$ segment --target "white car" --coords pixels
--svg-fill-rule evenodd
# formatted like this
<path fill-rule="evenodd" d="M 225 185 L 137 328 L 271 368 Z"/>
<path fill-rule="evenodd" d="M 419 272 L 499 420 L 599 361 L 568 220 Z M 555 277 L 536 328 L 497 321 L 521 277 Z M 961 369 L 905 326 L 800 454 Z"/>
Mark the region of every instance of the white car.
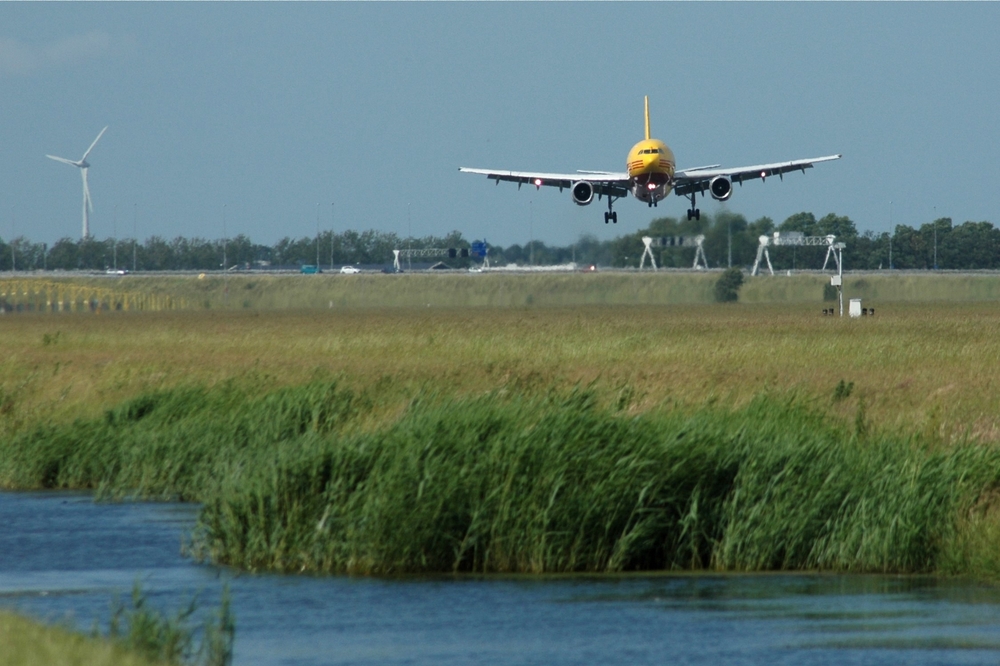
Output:
<path fill-rule="evenodd" d="M 360 269 L 353 266 L 343 266 L 340 271 L 343 274 L 355 274 L 360 273 Z"/>

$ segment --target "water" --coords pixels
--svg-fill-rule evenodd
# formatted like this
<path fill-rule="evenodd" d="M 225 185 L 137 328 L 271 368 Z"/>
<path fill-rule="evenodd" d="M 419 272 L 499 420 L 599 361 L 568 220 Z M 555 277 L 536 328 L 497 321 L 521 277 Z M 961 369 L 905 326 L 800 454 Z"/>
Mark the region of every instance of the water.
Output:
<path fill-rule="evenodd" d="M 973 583 L 917 578 L 806 575 L 433 578 L 390 580 L 338 577 L 246 575 L 195 563 L 180 554 L 183 534 L 194 523 L 195 507 L 175 504 L 94 504 L 88 495 L 60 493 L 0 493 L 0 605 L 54 621 L 69 617 L 85 630 L 98 618 L 106 622 L 114 595 L 126 596 L 138 578 L 154 604 L 175 610 L 199 590 L 206 606 L 217 605 L 223 582 L 230 581 L 237 624 L 236 665 L 386 664 L 920 664 L 975 664 L 1000 662 L 1000 591 Z"/>

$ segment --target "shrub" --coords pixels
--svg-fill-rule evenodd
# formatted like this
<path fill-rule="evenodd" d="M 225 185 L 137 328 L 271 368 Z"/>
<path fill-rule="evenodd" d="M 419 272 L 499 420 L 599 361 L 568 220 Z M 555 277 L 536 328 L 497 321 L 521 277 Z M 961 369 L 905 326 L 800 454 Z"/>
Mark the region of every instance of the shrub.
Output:
<path fill-rule="evenodd" d="M 716 302 L 734 302 L 738 300 L 738 292 L 743 283 L 744 279 L 742 271 L 738 268 L 730 268 L 724 271 L 716 283 L 714 289 L 715 298 Z"/>

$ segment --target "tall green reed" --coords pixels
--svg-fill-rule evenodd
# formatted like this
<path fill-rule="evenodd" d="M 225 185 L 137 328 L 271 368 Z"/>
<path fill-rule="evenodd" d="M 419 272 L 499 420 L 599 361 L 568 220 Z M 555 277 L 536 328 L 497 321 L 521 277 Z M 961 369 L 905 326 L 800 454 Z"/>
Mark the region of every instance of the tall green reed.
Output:
<path fill-rule="evenodd" d="M 180 666 L 184 665 L 227 666 L 232 663 L 235 624 L 228 585 L 223 588 L 220 606 L 218 610 L 206 617 L 200 632 L 190 623 L 199 606 L 195 597 L 172 616 L 149 605 L 147 596 L 138 582 L 133 587 L 129 605 L 117 598 L 113 603 L 108 638 L 128 651 L 139 654 L 154 662 Z M 95 626 L 94 636 L 100 636 Z"/>
<path fill-rule="evenodd" d="M 723 570 L 824 570 L 874 572 L 973 572 L 997 539 L 969 539 L 970 516 L 992 496 L 1000 483 L 1000 448 L 965 442 L 947 448 L 923 446 L 919 439 L 845 427 L 790 397 L 763 395 L 737 411 L 709 405 L 695 410 L 663 409 L 636 415 L 601 405 L 588 389 L 514 395 L 500 391 L 472 397 L 428 396 L 412 401 L 401 416 L 376 428 L 361 425 L 379 396 L 355 394 L 327 381 L 258 394 L 230 383 L 210 390 L 191 388 L 150 394 L 124 404 L 99 419 L 37 429 L 17 437 L 0 452 L 0 477 L 7 486 L 97 488 L 112 496 L 182 497 L 204 503 L 192 545 L 195 554 L 242 568 L 382 574 L 421 572 L 569 572 L 707 568 Z"/>

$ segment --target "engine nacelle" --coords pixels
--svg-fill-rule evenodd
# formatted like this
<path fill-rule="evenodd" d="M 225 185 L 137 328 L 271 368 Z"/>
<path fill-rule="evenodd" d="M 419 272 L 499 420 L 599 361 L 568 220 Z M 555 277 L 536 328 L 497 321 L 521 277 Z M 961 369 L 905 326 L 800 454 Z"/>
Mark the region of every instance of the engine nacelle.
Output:
<path fill-rule="evenodd" d="M 733 190 L 731 180 L 726 176 L 719 175 L 713 178 L 710 182 L 709 188 L 712 197 L 718 201 L 726 201 L 732 196 Z"/>
<path fill-rule="evenodd" d="M 572 185 L 571 192 L 574 203 L 581 206 L 589 205 L 593 201 L 594 195 L 594 188 L 593 184 L 587 181 L 578 181 Z"/>

